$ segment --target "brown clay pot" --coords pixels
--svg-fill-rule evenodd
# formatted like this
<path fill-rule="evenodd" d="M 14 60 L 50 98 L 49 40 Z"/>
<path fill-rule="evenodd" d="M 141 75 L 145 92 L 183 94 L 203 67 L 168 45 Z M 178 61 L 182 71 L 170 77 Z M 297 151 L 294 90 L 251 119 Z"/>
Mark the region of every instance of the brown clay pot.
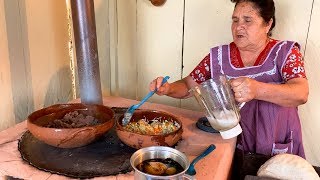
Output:
<path fill-rule="evenodd" d="M 155 6 L 161 6 L 167 1 L 165 0 L 150 0 L 151 3 Z"/>
<path fill-rule="evenodd" d="M 151 146 L 173 146 L 181 139 L 183 131 L 182 126 L 182 124 L 180 120 L 174 116 L 168 113 L 159 111 L 151 110 L 136 110 L 133 115 L 131 121 L 135 122 L 141 119 L 145 118 L 149 120 L 160 117 L 162 117 L 162 119 L 171 120 L 176 122 L 180 124 L 180 128 L 175 131 L 168 134 L 160 135 L 152 135 L 140 134 L 132 132 L 126 131 L 122 125 L 122 123 L 123 115 L 119 116 L 116 121 L 116 131 L 118 136 L 121 141 L 127 145 L 136 149 L 138 149 Z"/>
<path fill-rule="evenodd" d="M 72 148 L 84 146 L 92 142 L 104 134 L 110 129 L 114 126 L 114 120 L 115 114 L 111 108 L 101 105 L 87 105 L 80 103 L 75 103 L 73 104 L 58 104 L 45 108 L 36 111 L 32 113 L 28 116 L 27 123 L 27 127 L 30 132 L 38 139 L 43 142 L 56 147 L 65 148 Z M 46 127 L 49 123 L 56 119 L 62 119 L 66 113 L 77 111 L 88 116 L 92 116 L 100 121 L 97 125 L 80 127 L 81 128 L 50 128 Z"/>

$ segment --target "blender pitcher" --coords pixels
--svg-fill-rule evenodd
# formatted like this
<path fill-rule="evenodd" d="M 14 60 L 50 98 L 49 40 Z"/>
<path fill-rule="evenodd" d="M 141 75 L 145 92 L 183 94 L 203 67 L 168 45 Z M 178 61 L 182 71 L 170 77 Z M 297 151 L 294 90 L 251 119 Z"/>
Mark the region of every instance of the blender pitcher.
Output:
<path fill-rule="evenodd" d="M 219 131 L 223 139 L 229 139 L 237 136 L 242 132 L 242 128 L 239 124 L 240 118 L 239 108 L 241 108 L 244 104 L 243 102 L 239 107 L 236 103 L 230 86 L 228 80 L 225 75 L 220 75 L 213 79 L 210 79 L 191 89 L 196 99 L 200 105 L 204 110 L 207 118 L 211 126 L 215 129 Z"/>

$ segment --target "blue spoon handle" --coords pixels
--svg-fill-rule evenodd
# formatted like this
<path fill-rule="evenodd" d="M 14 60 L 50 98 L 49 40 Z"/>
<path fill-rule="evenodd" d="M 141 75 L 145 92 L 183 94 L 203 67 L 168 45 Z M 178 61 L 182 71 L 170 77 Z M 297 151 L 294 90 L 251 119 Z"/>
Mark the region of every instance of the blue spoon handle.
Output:
<path fill-rule="evenodd" d="M 216 148 L 215 145 L 211 144 L 206 150 L 192 161 L 191 164 L 193 166 L 201 159 L 208 155 L 210 153 Z"/>
<path fill-rule="evenodd" d="M 135 109 L 139 108 L 142 104 L 148 100 L 157 90 L 157 87 L 154 91 L 150 91 L 141 101 L 142 102 L 138 103 Z M 164 83 L 168 82 L 167 81 L 170 77 L 169 76 L 165 76 L 162 81 L 161 83 L 161 87 Z"/>

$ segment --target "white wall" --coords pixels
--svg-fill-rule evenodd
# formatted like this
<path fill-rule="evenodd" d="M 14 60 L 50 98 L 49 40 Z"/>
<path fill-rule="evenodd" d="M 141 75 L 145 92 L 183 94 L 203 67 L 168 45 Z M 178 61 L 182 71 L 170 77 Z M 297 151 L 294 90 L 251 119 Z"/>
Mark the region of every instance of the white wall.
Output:
<path fill-rule="evenodd" d="M 1 98 L 0 98 L 2 103 L 0 103 L 0 130 L 11 126 L 15 124 L 14 117 L 12 96 L 10 71 L 9 54 L 8 45 L 7 32 L 5 14 L 4 0 L 0 0 L 0 54 L 0 92 Z"/>
<path fill-rule="evenodd" d="M 0 46 L 0 68 L 1 72 L 0 85 L 1 102 L 0 109 L 0 130 L 22 121 L 26 119 L 28 114 L 45 106 L 60 102 L 66 102 L 72 98 L 68 48 L 67 13 L 65 0 L 32 0 L 28 1 L 14 0 L 0 0 Z"/>
<path fill-rule="evenodd" d="M 183 0 L 166 1 L 165 5 L 161 7 L 155 7 L 149 2 L 138 0 L 137 3 L 137 57 L 138 97 L 139 99 L 143 98 L 148 92 L 149 83 L 156 77 L 170 75 L 170 81 L 174 81 L 181 78 L 182 55 L 183 9 Z M 179 106 L 179 101 L 171 98 L 154 96 L 151 100 L 172 105 Z"/>
<path fill-rule="evenodd" d="M 312 164 L 316 164 L 320 167 L 320 146 L 319 142 L 320 132 L 320 113 L 319 109 L 320 105 L 320 73 L 319 69 L 320 65 L 320 38 L 319 34 L 320 26 L 320 0 L 314 0 L 313 8 L 307 42 L 305 56 L 305 62 L 307 74 L 309 82 L 309 86 L 310 90 L 308 103 L 300 107 L 300 116 L 302 120 L 304 142 L 307 158 Z"/>
<path fill-rule="evenodd" d="M 26 18 L 24 31 L 27 32 L 25 41 L 26 45 L 25 48 L 28 48 L 28 54 L 29 58 L 26 58 L 25 66 L 30 66 L 30 72 L 26 72 L 30 78 L 31 81 L 29 85 L 33 95 L 33 100 L 35 108 L 37 108 L 50 105 L 57 102 L 65 102 L 72 97 L 70 69 L 69 66 L 70 63 L 68 51 L 68 46 L 67 13 L 65 0 L 45 0 L 47 1 L 39 0 L 34 0 L 30 1 L 25 1 L 24 5 Z"/>
<path fill-rule="evenodd" d="M 187 76 L 195 67 L 209 52 L 209 48 L 222 44 L 229 43 L 232 39 L 231 29 L 230 27 L 232 11 L 233 11 L 233 3 L 230 1 L 221 1 L 203 0 L 198 1 L 186 1 L 185 10 L 185 18 L 184 41 L 184 51 L 183 62 L 184 66 L 183 73 L 183 77 Z M 198 104 L 193 97 L 182 101 L 182 108 L 201 110 Z"/>

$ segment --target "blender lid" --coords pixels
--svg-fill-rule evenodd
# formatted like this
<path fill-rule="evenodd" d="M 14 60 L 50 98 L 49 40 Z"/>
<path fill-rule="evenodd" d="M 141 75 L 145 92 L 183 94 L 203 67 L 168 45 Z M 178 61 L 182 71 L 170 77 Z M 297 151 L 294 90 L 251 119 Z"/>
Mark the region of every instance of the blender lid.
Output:
<path fill-rule="evenodd" d="M 220 131 L 220 135 L 221 135 L 223 139 L 230 139 L 237 136 L 242 132 L 242 128 L 241 128 L 240 124 L 237 124 L 236 126 L 228 130 L 224 131 Z"/>

